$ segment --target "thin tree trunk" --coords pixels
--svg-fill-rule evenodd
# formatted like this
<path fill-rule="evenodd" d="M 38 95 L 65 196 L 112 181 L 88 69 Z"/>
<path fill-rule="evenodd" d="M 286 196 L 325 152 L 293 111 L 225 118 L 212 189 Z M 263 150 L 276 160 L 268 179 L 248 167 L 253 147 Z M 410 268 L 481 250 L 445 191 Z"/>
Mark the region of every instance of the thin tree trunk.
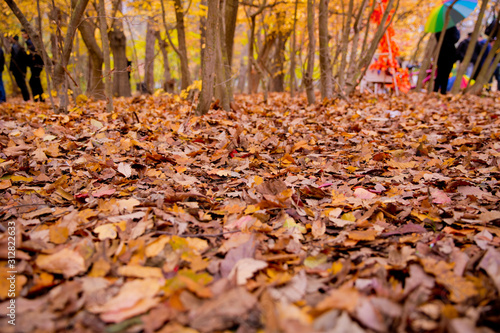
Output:
<path fill-rule="evenodd" d="M 56 86 L 60 85 L 64 79 L 66 69 L 71 55 L 73 44 L 74 37 L 76 33 L 78 26 L 82 20 L 84 12 L 88 4 L 89 0 L 78 0 L 74 7 L 70 21 L 63 44 L 63 48 L 61 57 L 61 61 L 56 64 L 54 72 L 54 82 Z M 72 1 L 73 3 L 76 1 Z"/>
<path fill-rule="evenodd" d="M 181 0 L 174 0 L 175 11 L 176 19 L 176 24 L 178 44 L 179 55 L 181 64 L 181 76 L 182 74 L 181 83 L 181 88 L 186 89 L 191 83 L 191 78 L 189 69 L 186 42 L 185 32 L 184 15 L 184 10 L 182 5 Z"/>
<path fill-rule="evenodd" d="M 494 42 L 481 68 L 479 73 L 476 78 L 476 81 L 473 86 L 469 87 L 467 92 L 473 94 L 480 94 L 482 90 L 484 85 L 488 83 L 489 80 L 492 76 L 500 60 L 500 52 L 498 52 L 500 49 L 500 29 L 497 29 L 497 34 Z M 481 57 L 478 57 L 478 62 L 480 61 Z M 490 36 L 489 40 L 493 36 Z"/>
<path fill-rule="evenodd" d="M 108 112 L 111 113 L 113 112 L 113 101 L 111 81 L 110 48 L 108 38 L 106 16 L 106 12 L 104 4 L 104 0 L 99 0 L 99 19 L 101 34 L 103 55 L 105 66 L 105 70 L 104 81 L 107 103 L 106 107 Z"/>
<path fill-rule="evenodd" d="M 203 64 L 202 69 L 202 89 L 196 113 L 199 115 L 204 115 L 209 111 L 213 96 L 214 90 L 216 50 L 216 39 L 218 20 L 218 6 L 219 0 L 208 0 L 207 23 L 207 36 L 202 60 Z"/>
<path fill-rule="evenodd" d="M 320 74 L 320 81 L 321 85 L 320 87 L 322 99 L 331 99 L 333 95 L 333 77 L 332 66 L 330 56 L 329 40 L 328 27 L 328 0 L 320 0 L 319 5 L 319 24 L 318 28 L 319 32 L 319 48 Z"/>
<path fill-rule="evenodd" d="M 255 24 L 256 16 L 251 16 L 250 33 L 250 38 L 248 43 L 249 47 L 248 52 L 248 94 L 252 94 L 257 92 L 258 82 L 258 75 L 253 63 L 254 55 L 254 51 L 255 29 Z M 257 81 L 257 84 L 254 82 Z"/>
<path fill-rule="evenodd" d="M 237 90 L 239 93 L 243 93 L 245 88 L 246 78 L 246 71 L 248 67 L 246 66 L 244 60 L 246 56 L 248 59 L 247 51 L 248 53 L 248 49 L 244 49 L 240 56 L 240 64 L 239 69 L 240 67 L 240 73 L 239 73 Z"/>
<path fill-rule="evenodd" d="M 381 40 L 385 33 L 385 32 L 392 22 L 395 16 L 396 15 L 392 15 L 390 20 L 388 23 L 387 21 L 389 14 L 393 9 L 393 5 L 396 0 L 389 0 L 383 14 L 381 21 L 382 22 L 378 27 L 368 49 L 365 54 L 363 58 L 357 63 L 357 67 L 355 75 L 353 75 L 352 80 L 346 83 L 345 90 L 345 95 L 347 96 L 351 94 L 359 83 L 358 78 L 364 76 L 373 57 Z M 397 2 L 394 12 L 396 12 L 399 6 L 399 0 Z"/>
<path fill-rule="evenodd" d="M 417 45 L 413 54 L 410 60 L 410 64 L 415 64 L 421 45 L 423 41 L 427 35 L 426 31 L 425 33 L 424 31 L 418 41 Z"/>
<path fill-rule="evenodd" d="M 229 66 L 232 66 L 233 51 L 234 45 L 234 38 L 235 34 L 237 17 L 239 2 L 239 0 L 226 0 L 225 9 L 225 42 L 227 53 L 227 58 Z"/>
<path fill-rule="evenodd" d="M 456 94 L 460 92 L 462 79 L 472 58 L 481 28 L 484 15 L 488 4 L 488 0 L 483 0 L 476 22 L 473 32 L 470 38 L 468 47 L 465 54 L 464 58 L 458 67 L 454 83 L 451 90 L 451 94 Z"/>
<path fill-rule="evenodd" d="M 52 82 L 48 71 L 46 69 L 45 71 L 48 89 L 48 93 L 51 104 L 53 110 L 56 111 L 56 109 L 54 99 L 51 92 L 52 90 Z M 42 18 L 40 7 L 40 2 L 41 1 L 37 0 L 37 10 L 39 19 L 38 22 L 38 29 L 40 34 L 40 38 L 43 42 L 42 26 L 41 22 L 42 24 L 41 16 Z M 51 60 L 46 57 L 47 56 L 46 52 L 42 52 L 42 59 L 45 65 Z M 10 75 L 10 70 L 9 73 Z"/>
<path fill-rule="evenodd" d="M 286 30 L 285 26 L 286 12 L 278 12 L 277 15 L 276 22 L 277 37 L 274 44 L 274 55 L 271 59 L 271 65 L 269 85 L 270 91 L 277 92 L 284 92 L 284 68 L 285 48 L 286 42 L 289 36 L 291 31 Z"/>
<path fill-rule="evenodd" d="M 362 19 L 362 16 L 366 7 L 368 0 L 363 0 L 361 5 L 355 18 L 353 26 L 354 31 L 354 35 L 352 39 L 351 54 L 347 67 L 347 82 L 352 82 L 354 76 L 356 71 L 356 60 L 358 51 L 358 47 L 360 31 L 360 27 Z"/>
<path fill-rule="evenodd" d="M 350 28 L 351 24 L 351 20 L 353 12 L 353 6 L 354 0 L 350 0 L 349 3 L 346 22 L 343 27 L 343 31 L 341 51 L 341 61 L 339 73 L 339 83 L 342 90 L 345 85 L 346 81 L 345 69 L 346 70 L 348 47 Z"/>
<path fill-rule="evenodd" d="M 427 43 L 426 48 L 424 52 L 423 59 L 420 66 L 419 73 L 416 86 L 416 90 L 420 92 L 422 90 L 423 86 L 423 80 L 426 78 L 427 74 L 427 70 L 428 70 L 432 60 L 432 55 L 436 46 L 437 42 L 433 35 L 431 35 Z"/>
<path fill-rule="evenodd" d="M 128 60 L 126 56 L 126 37 L 124 33 L 123 21 L 114 19 L 111 28 L 108 32 L 109 45 L 110 45 L 113 56 L 114 69 L 113 70 L 113 95 L 127 97 L 131 96 L 131 91 L 128 67 Z M 121 11 L 121 0 L 115 0 L 114 6 L 115 8 L 114 12 Z"/>
<path fill-rule="evenodd" d="M 297 16 L 298 0 L 295 0 L 294 12 L 293 27 L 293 32 L 291 52 L 290 69 L 290 93 L 292 98 L 294 97 L 296 88 L 296 78 L 295 74 L 296 64 L 296 26 Z"/>
<path fill-rule="evenodd" d="M 145 84 L 147 92 L 151 94 L 154 90 L 154 74 L 155 42 L 156 42 L 154 26 L 153 18 L 148 16 L 146 36 L 145 59 Z"/>
<path fill-rule="evenodd" d="M 230 111 L 230 78 L 226 69 L 229 69 L 225 44 L 225 32 L 223 24 L 223 17 L 221 11 L 223 7 L 223 0 L 221 0 L 219 4 L 218 21 L 216 40 L 216 82 L 215 97 L 219 100 L 222 107 L 225 111 Z"/>
<path fill-rule="evenodd" d="M 206 16 L 200 16 L 200 59 L 203 59 L 204 57 L 205 46 L 206 40 Z M 207 6 L 207 0 L 201 0 L 200 2 L 200 6 Z M 203 61 L 201 61 L 201 72 L 203 71 Z M 201 77 L 201 73 L 200 74 Z"/>
<path fill-rule="evenodd" d="M 96 99 L 102 99 L 106 98 L 104 85 L 102 79 L 103 75 L 102 68 L 104 60 L 103 53 L 96 40 L 94 33 L 94 29 L 87 20 L 83 20 L 79 26 L 79 30 L 83 40 L 87 48 L 89 56 L 89 73 L 87 87 L 87 94 Z"/>
<path fill-rule="evenodd" d="M 308 53 L 307 70 L 305 74 L 304 80 L 306 91 L 307 96 L 308 104 L 315 104 L 315 99 L 313 82 L 314 60 L 315 53 L 314 18 L 314 0 L 307 0 L 307 24 L 309 41 L 308 48 Z"/>
<path fill-rule="evenodd" d="M 155 34 L 158 41 L 159 47 L 163 57 L 164 71 L 163 77 L 164 79 L 163 84 L 163 88 L 165 92 L 172 93 L 174 92 L 174 82 L 171 77 L 169 61 L 168 56 L 168 43 L 162 39 L 161 40 L 160 32 L 156 30 Z"/>

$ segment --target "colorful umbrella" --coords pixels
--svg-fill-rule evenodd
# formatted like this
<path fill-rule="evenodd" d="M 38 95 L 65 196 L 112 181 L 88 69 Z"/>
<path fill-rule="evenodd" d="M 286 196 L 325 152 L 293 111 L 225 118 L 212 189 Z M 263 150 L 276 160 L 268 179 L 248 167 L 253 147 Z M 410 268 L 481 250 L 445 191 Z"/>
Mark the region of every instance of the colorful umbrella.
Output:
<path fill-rule="evenodd" d="M 425 32 L 429 32 L 433 33 L 442 31 L 445 19 L 445 15 L 448 8 L 453 4 L 454 0 L 449 0 L 440 5 L 433 9 L 425 25 Z M 473 12 L 477 4 L 477 0 L 458 0 L 451 9 L 449 17 L 449 22 L 446 28 L 447 29 L 455 25 L 462 20 L 466 18 L 469 14 Z"/>

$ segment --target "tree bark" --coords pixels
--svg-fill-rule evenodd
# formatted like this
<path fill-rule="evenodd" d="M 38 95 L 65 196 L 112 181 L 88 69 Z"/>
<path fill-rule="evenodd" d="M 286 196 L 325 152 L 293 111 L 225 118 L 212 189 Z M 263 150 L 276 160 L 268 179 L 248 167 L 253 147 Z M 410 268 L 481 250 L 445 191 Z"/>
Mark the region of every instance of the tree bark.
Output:
<path fill-rule="evenodd" d="M 79 1 L 73 0 L 74 7 L 63 44 L 63 48 L 61 57 L 61 61 L 56 64 L 54 71 L 54 83 L 56 87 L 60 85 L 63 82 L 65 74 L 65 70 L 67 67 L 71 54 L 73 46 L 73 42 L 78 26 L 82 20 L 83 16 L 89 0 L 77 0 Z"/>
<path fill-rule="evenodd" d="M 277 92 L 284 92 L 284 55 L 286 42 L 290 34 L 290 31 L 285 30 L 285 12 L 278 12 L 276 20 L 277 22 L 277 26 L 276 30 L 277 37 L 274 44 L 274 55 L 271 60 L 271 70 L 270 87 L 270 91 Z"/>
<path fill-rule="evenodd" d="M 431 35 L 428 40 L 424 53 L 420 68 L 416 86 L 416 90 L 420 92 L 424 87 L 423 86 L 423 80 L 426 78 L 427 74 L 427 70 L 429 69 L 432 59 L 432 55 L 436 46 L 437 42 L 433 35 Z"/>
<path fill-rule="evenodd" d="M 321 93 L 322 99 L 331 99 L 333 95 L 333 77 L 332 66 L 330 56 L 329 40 L 328 31 L 328 0 L 320 0 L 319 5 L 319 27 L 318 25 L 319 33 L 319 51 L 320 71 Z"/>
<path fill-rule="evenodd" d="M 315 52 L 314 19 L 314 0 L 307 0 L 307 24 L 309 41 L 308 48 L 308 54 L 307 69 L 305 74 L 304 81 L 306 89 L 308 104 L 315 104 L 315 99 L 313 83 L 314 60 Z"/>
<path fill-rule="evenodd" d="M 145 59 L 145 85 L 146 89 L 149 94 L 153 93 L 154 89 L 154 66 L 155 50 L 156 36 L 155 38 L 154 22 L 152 17 L 148 17 L 147 26 L 146 36 Z"/>
<path fill-rule="evenodd" d="M 225 42 L 225 33 L 222 14 L 220 9 L 223 8 L 223 0 L 220 0 L 219 4 L 218 21 L 216 41 L 216 83 L 215 96 L 220 102 L 220 104 L 225 111 L 230 111 L 230 97 L 232 89 L 231 88 L 230 71 L 227 56 Z"/>
<path fill-rule="evenodd" d="M 227 53 L 227 57 L 228 63 L 231 68 L 232 64 L 234 44 L 234 39 L 236 27 L 237 17 L 239 4 L 239 0 L 225 0 L 225 42 Z"/>
<path fill-rule="evenodd" d="M 188 56 L 186 44 L 185 30 L 184 17 L 184 10 L 182 5 L 181 0 L 174 0 L 175 11 L 176 19 L 176 24 L 179 54 L 181 66 L 181 77 L 182 75 L 181 84 L 181 88 L 186 89 L 191 83 L 191 79 L 188 62 Z"/>
<path fill-rule="evenodd" d="M 106 16 L 106 12 L 104 4 L 104 0 L 99 0 L 98 7 L 99 5 L 99 19 L 101 34 L 103 55 L 105 66 L 105 73 L 104 77 L 105 79 L 104 83 L 105 87 L 107 103 L 107 110 L 109 113 L 113 112 L 113 100 L 111 82 L 110 49 L 110 45 L 108 39 L 107 27 Z"/>
<path fill-rule="evenodd" d="M 292 99 L 295 95 L 296 83 L 295 71 L 296 67 L 296 28 L 297 14 L 298 0 L 295 0 L 294 14 L 293 23 L 293 33 L 291 50 L 290 69 L 290 92 Z"/>
<path fill-rule="evenodd" d="M 121 20 L 114 19 L 110 29 L 108 33 L 108 37 L 113 58 L 114 65 L 113 72 L 113 96 L 122 96 L 127 97 L 131 96 L 131 90 L 129 78 L 128 61 L 126 54 L 126 37 L 124 33 L 123 21 Z M 115 0 L 114 5 L 115 12 L 121 11 L 121 0 Z"/>
<path fill-rule="evenodd" d="M 199 115 L 204 115 L 209 111 L 214 92 L 216 49 L 216 38 L 218 21 L 218 13 L 219 9 L 218 6 L 219 0 L 208 0 L 207 23 L 207 36 L 202 60 L 203 64 L 202 69 L 202 89 L 196 113 Z"/>
<path fill-rule="evenodd" d="M 172 93 L 174 92 L 174 81 L 171 77 L 169 61 L 168 56 L 168 43 L 160 37 L 160 32 L 156 30 L 155 35 L 158 41 L 159 47 L 163 57 L 163 62 L 164 66 L 163 77 L 164 81 L 163 82 L 163 88 L 165 92 Z"/>
<path fill-rule="evenodd" d="M 96 40 L 94 33 L 94 29 L 90 23 L 86 20 L 83 20 L 79 26 L 79 30 L 85 45 L 86 45 L 89 55 L 89 71 L 87 87 L 87 94 L 96 99 L 104 99 L 106 98 L 104 85 L 102 80 L 103 74 L 102 69 L 104 61 L 103 53 Z"/>
<path fill-rule="evenodd" d="M 476 82 L 466 90 L 467 93 L 476 94 L 480 94 L 485 84 L 487 84 L 489 80 L 492 76 L 500 60 L 500 29 L 497 28 L 497 32 L 496 36 L 489 36 L 487 43 L 494 37 L 495 42 L 493 44 L 484 61 L 479 73 L 476 78 Z M 483 57 L 479 54 L 477 63 Z M 500 10 L 498 14 L 500 15 Z"/>
<path fill-rule="evenodd" d="M 476 22 L 473 32 L 470 38 L 469 44 L 465 54 L 464 58 L 458 67 L 454 83 L 451 90 L 451 94 L 456 94 L 460 92 L 461 88 L 461 82 L 463 77 L 472 58 L 481 28 L 484 15 L 488 4 L 488 0 L 483 0 Z"/>
<path fill-rule="evenodd" d="M 206 16 L 201 15 L 203 16 L 200 16 L 200 59 L 203 59 L 204 55 L 206 39 Z M 201 0 L 200 2 L 200 6 L 207 6 L 207 0 Z M 203 69 L 203 61 L 201 61 L 201 72 Z"/>
<path fill-rule="evenodd" d="M 341 88 L 345 87 L 346 79 L 346 72 L 347 60 L 348 50 L 349 36 L 351 25 L 351 20 L 352 18 L 354 1 L 350 0 L 349 3 L 346 22 L 343 27 L 343 31 L 341 51 L 341 62 L 339 72 L 339 83 Z"/>

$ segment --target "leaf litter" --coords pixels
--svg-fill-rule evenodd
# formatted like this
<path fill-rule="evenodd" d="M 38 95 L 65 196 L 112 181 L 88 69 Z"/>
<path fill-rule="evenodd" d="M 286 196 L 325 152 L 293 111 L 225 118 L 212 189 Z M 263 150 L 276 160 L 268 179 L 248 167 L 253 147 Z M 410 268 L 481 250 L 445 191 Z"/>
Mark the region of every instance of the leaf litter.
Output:
<path fill-rule="evenodd" d="M 17 331 L 26 332 L 140 332 L 284 331 L 291 332 L 479 331 L 492 333 L 499 324 L 500 228 L 500 112 L 498 95 L 452 97 L 418 94 L 397 97 L 365 95 L 308 106 L 303 98 L 290 99 L 287 94 L 271 94 L 267 104 L 258 96 L 236 96 L 237 111 L 228 113 L 217 109 L 202 117 L 194 117 L 193 106 L 171 95 L 116 100 L 116 113 L 107 114 L 103 102 L 86 103 L 65 114 L 54 114 L 46 104 L 2 104 L 0 124 L 0 197 L 1 207 L 0 327 L 3 332 L 14 331 L 5 315 L 8 302 L 8 222 L 16 223 L 16 277 Z"/>

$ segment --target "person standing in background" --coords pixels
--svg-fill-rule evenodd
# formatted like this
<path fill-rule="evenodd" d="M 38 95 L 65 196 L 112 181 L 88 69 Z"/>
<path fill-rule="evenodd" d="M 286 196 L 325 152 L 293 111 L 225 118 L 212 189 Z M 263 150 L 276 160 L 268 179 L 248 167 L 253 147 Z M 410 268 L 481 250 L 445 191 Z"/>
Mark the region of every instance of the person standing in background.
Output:
<path fill-rule="evenodd" d="M 437 65 L 437 76 L 435 82 L 434 88 L 434 92 L 438 92 L 440 90 L 442 94 L 446 94 L 449 76 L 453 67 L 453 65 L 458 59 L 457 48 L 456 50 L 455 44 L 460 38 L 460 31 L 454 26 L 446 30 L 442 46 L 439 53 Z M 441 32 L 435 34 L 436 41 L 439 41 L 440 36 Z"/>
<path fill-rule="evenodd" d="M 5 63 L 5 59 L 3 49 L 4 48 L 0 47 L 0 103 L 6 102 L 6 94 L 3 82 L 3 72 Z"/>
<path fill-rule="evenodd" d="M 44 102 L 43 95 L 43 88 L 41 84 L 40 74 L 41 74 L 44 65 L 42 57 L 37 53 L 34 45 L 26 31 L 23 28 L 22 33 L 23 39 L 25 40 L 28 49 L 29 65 L 31 71 L 31 75 L 29 83 L 33 97 L 35 102 L 38 101 Z"/>
<path fill-rule="evenodd" d="M 13 75 L 17 84 L 21 91 L 24 101 L 30 100 L 30 94 L 25 81 L 27 70 L 27 64 L 28 58 L 24 48 L 19 44 L 19 38 L 16 34 L 12 39 L 11 59 L 9 68 Z"/>

